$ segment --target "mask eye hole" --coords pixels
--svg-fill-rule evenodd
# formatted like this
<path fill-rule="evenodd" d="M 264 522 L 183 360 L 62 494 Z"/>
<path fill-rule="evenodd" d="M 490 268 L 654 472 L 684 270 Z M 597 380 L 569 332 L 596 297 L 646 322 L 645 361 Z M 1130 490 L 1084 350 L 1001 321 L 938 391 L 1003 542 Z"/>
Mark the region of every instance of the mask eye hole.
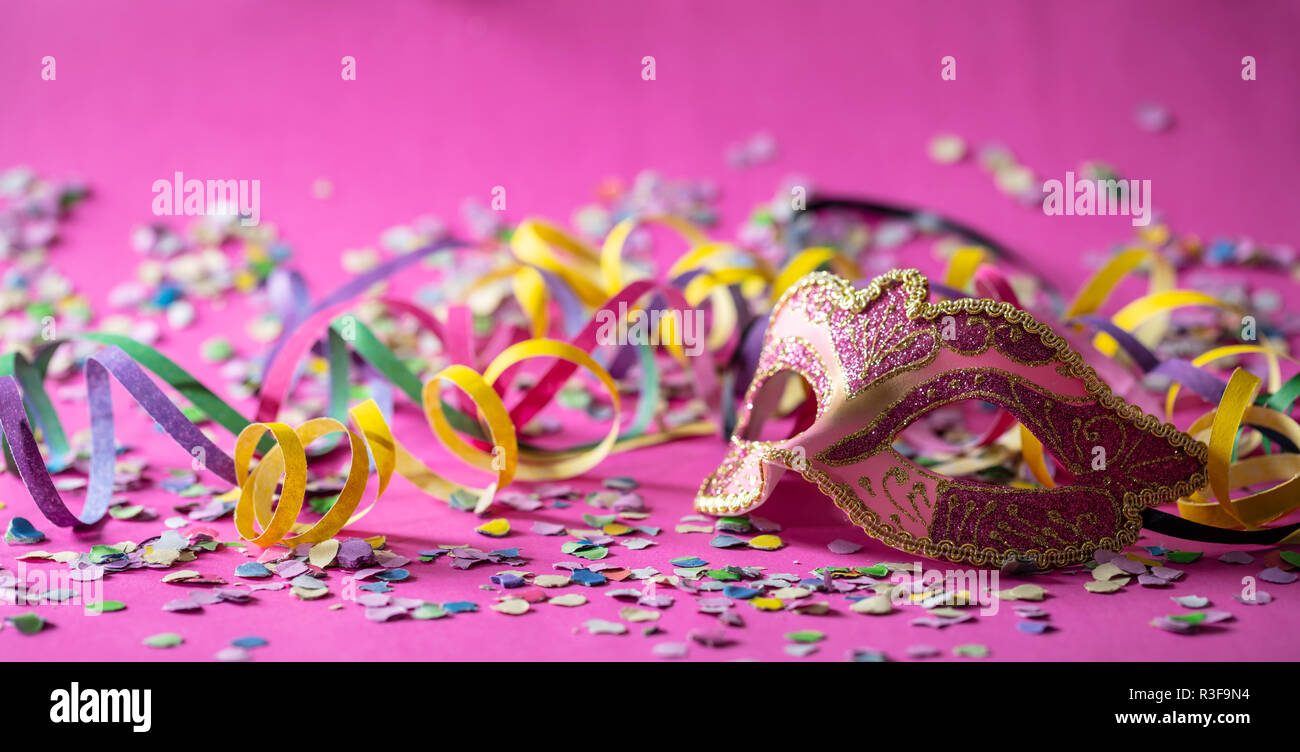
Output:
<path fill-rule="evenodd" d="M 797 372 L 790 370 L 781 370 L 764 379 L 757 389 L 751 390 L 749 402 L 754 406 L 746 418 L 742 416 L 737 432 L 739 438 L 751 441 L 780 441 L 792 438 L 806 430 L 816 418 L 818 405 L 814 391 L 807 381 Z"/>
<path fill-rule="evenodd" d="M 1020 436 L 1015 418 L 992 403 L 978 399 L 971 398 L 951 402 L 924 413 L 913 423 L 899 432 L 895 438 L 895 448 L 910 456 L 913 452 L 939 459 L 938 463 L 929 468 L 933 473 L 951 478 L 965 478 L 1002 486 L 1017 478 L 1014 471 L 1007 469 L 1005 460 L 1018 451 Z M 1042 453 L 1056 485 L 1069 485 L 1074 477 L 1055 456 L 1049 445 L 1044 445 Z"/>

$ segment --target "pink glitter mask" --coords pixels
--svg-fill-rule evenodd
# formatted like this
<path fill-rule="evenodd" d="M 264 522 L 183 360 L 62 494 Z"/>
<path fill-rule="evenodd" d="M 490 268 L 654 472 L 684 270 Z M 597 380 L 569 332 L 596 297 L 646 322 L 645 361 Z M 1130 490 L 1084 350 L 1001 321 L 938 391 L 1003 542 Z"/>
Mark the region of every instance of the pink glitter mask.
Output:
<path fill-rule="evenodd" d="M 728 454 L 717 470 L 705 479 L 694 503 L 698 511 L 718 515 L 746 514 L 762 504 L 787 468 L 814 483 L 871 536 L 903 551 L 978 565 L 1000 565 L 1018 558 L 1046 568 L 1088 561 L 1097 549 L 1119 550 L 1137 540 L 1145 509 L 1205 487 L 1207 449 L 1203 444 L 1111 394 L 1110 389 L 1063 339 L 1021 309 L 989 299 L 964 298 L 931 303 L 926 277 L 911 269 L 881 275 L 863 290 L 827 272 L 808 275 L 786 292 L 773 311 L 756 372 Z M 897 435 L 923 415 L 946 404 L 973 399 L 1003 407 L 1034 434 L 1064 470 L 1055 489 L 1021 489 L 941 476 L 916 464 L 893 449 Z M 796 374 L 810 386 L 816 402 L 791 438 L 779 441 L 751 441 L 780 400 L 786 380 Z"/>

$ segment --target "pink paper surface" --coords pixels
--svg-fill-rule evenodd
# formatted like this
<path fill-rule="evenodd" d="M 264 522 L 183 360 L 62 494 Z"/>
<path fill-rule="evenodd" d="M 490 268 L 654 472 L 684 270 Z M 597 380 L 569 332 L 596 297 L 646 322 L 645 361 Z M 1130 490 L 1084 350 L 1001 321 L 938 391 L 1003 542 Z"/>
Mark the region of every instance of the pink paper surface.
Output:
<path fill-rule="evenodd" d="M 46 2 L 10 3 L 0 30 L 0 166 L 26 164 L 45 176 L 82 175 L 96 194 L 76 211 L 51 259 L 103 312 L 106 293 L 140 261 L 127 244 L 132 227 L 150 221 L 151 183 L 181 170 L 189 177 L 261 179 L 263 221 L 277 223 L 317 296 L 347 279 L 336 258 L 345 249 L 374 245 L 381 230 L 430 212 L 452 219 L 463 199 L 507 187 L 510 217 L 545 216 L 563 223 L 603 179 L 653 168 L 670 177 L 713 177 L 723 189 L 721 238 L 789 175 L 802 175 L 823 190 L 922 204 L 971 223 L 1039 262 L 1040 272 L 1072 292 L 1084 277 L 1083 257 L 1132 236 L 1128 218 L 1049 217 L 1005 199 L 978 168 L 937 166 L 924 156 L 927 140 L 938 131 L 956 131 L 973 144 L 1000 140 L 1043 177 L 1059 177 L 1091 158 L 1114 164 L 1125 177 L 1152 179 L 1156 206 L 1176 231 L 1294 243 L 1299 51 L 1292 40 L 1300 12 L 1293 3 L 1095 2 L 1083 7 L 1036 3 L 723 3 L 493 2 L 286 3 Z M 394 594 L 433 601 L 474 600 L 482 610 L 433 621 L 368 622 L 356 604 L 328 612 L 337 597 L 301 603 L 285 592 L 259 592 L 248 605 L 218 604 L 190 614 L 160 610 L 192 588 L 158 583 L 161 570 L 138 570 L 108 578 L 102 596 L 129 604 L 125 611 L 87 618 L 75 606 L 35 606 L 55 626 L 31 637 L 0 630 L 0 660 L 209 660 L 233 638 L 254 634 L 270 641 L 255 659 L 653 659 L 652 646 L 718 624 L 681 592 L 659 622 L 661 635 L 589 635 L 580 625 L 589 618 L 616 620 L 621 605 L 601 588 L 568 587 L 592 602 L 572 610 L 542 604 L 519 618 L 488 611 L 495 593 L 479 589 L 500 566 L 453 571 L 445 560 L 411 564 L 412 579 L 394 586 Z M 783 633 L 818 628 L 829 635 L 812 659 L 842 659 L 850 648 L 873 648 L 902 660 L 908 645 L 986 644 L 997 659 L 1295 659 L 1296 585 L 1259 584 L 1276 599 L 1264 607 L 1244 607 L 1231 599 L 1265 565 L 1227 566 L 1213 560 L 1221 548 L 1145 537 L 1140 543 L 1208 551 L 1173 587 L 1096 595 L 1083 591 L 1084 576 L 1055 574 L 1033 579 L 1052 593 L 1042 606 L 1058 630 L 1038 637 L 1019 633 L 1009 602 L 996 615 L 937 631 L 907 625 L 919 608 L 879 617 L 854 615 L 841 595 L 828 597 L 837 613 L 822 617 L 760 612 L 738 602 L 746 627 L 728 630 L 737 645 L 717 650 L 691 645 L 691 659 L 785 659 Z M 774 552 L 712 549 L 709 535 L 671 533 L 701 479 L 725 453 L 714 439 L 696 439 L 615 457 L 572 485 L 584 492 L 614 474 L 636 476 L 663 536 L 642 552 L 615 547 L 608 563 L 670 571 L 677 555 L 804 575 L 814 567 L 914 560 L 867 538 L 811 486 L 786 480 L 759 514 L 782 522 L 787 548 Z M 401 479 L 353 535 L 388 534 L 391 547 L 406 556 L 441 543 L 522 548 L 530 571 L 550 574 L 566 538 L 527 534 L 537 518 L 581 528 L 586 505 L 507 515 L 517 531 L 501 541 L 475 535 L 476 518 L 426 498 Z M 197 356 L 198 343 L 214 332 L 229 334 L 247 355 L 257 351 L 243 330 L 255 307 L 237 297 L 222 312 L 204 308 L 194 329 L 167 338 L 159 348 L 215 387 L 222 382 Z M 1 519 L 26 516 L 51 538 L 36 547 L 56 551 L 148 537 L 163 525 L 110 520 L 97 539 L 79 539 L 41 519 L 19 483 L 0 478 Z M 1148 627 L 1151 618 L 1185 610 L 1168 597 L 1201 594 L 1237 619 L 1186 637 Z M 188 459 L 150 427 L 117 390 L 119 439 L 142 447 L 155 468 L 188 466 Z M 726 167 L 725 149 L 761 131 L 774 135 L 782 153 L 774 163 L 740 171 Z M 1169 107 L 1177 121 L 1169 134 L 1143 134 L 1133 123 L 1133 107 L 1148 98 Z M 432 464 L 446 455 L 406 407 L 399 426 Z M 244 556 L 226 549 L 185 566 L 230 579 Z M 140 639 L 166 630 L 181 633 L 186 643 L 167 651 L 143 647 Z M 152 490 L 134 496 L 167 516 L 177 497 Z M 72 430 L 85 425 L 84 404 L 62 403 L 59 410 Z M 836 537 L 865 544 L 855 555 L 834 555 L 825 548 Z M 958 80 L 940 81 L 940 57 L 957 57 Z M 312 198 L 310 184 L 323 176 L 335 186 L 328 200 Z M 0 565 L 12 569 L 23 548 L 0 543 Z M 1258 81 L 1241 81 L 1242 56 L 1258 59 Z M 338 77 L 343 55 L 357 58 L 356 82 Z M 41 58 L 57 57 L 57 81 L 40 80 Z M 641 80 L 641 58 L 656 56 L 657 81 Z M 227 519 L 215 524 L 227 541 L 238 537 Z"/>

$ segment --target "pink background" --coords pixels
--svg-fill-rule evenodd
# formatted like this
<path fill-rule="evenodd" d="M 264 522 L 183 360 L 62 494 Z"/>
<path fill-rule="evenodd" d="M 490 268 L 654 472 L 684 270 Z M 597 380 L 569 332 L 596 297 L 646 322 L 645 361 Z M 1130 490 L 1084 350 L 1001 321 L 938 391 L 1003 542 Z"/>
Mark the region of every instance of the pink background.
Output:
<path fill-rule="evenodd" d="M 261 179 L 263 221 L 277 223 L 318 296 L 346 278 L 336 259 L 341 250 L 375 244 L 381 230 L 428 212 L 454 219 L 462 200 L 505 185 L 512 219 L 539 214 L 564 223 L 602 179 L 654 168 L 669 177 L 712 177 L 722 188 L 722 238 L 787 175 L 802 174 L 824 189 L 922 204 L 974 224 L 1041 262 L 1041 271 L 1070 292 L 1080 283 L 1083 256 L 1130 237 L 1127 218 L 1047 217 L 1006 200 L 979 169 L 936 166 L 925 157 L 926 142 L 938 131 L 958 132 L 973 144 L 1001 140 L 1042 177 L 1059 177 L 1091 158 L 1114 164 L 1124 177 L 1152 179 L 1155 204 L 1176 231 L 1294 243 L 1298 233 L 1293 176 L 1300 157 L 1297 130 L 1300 6 L 1294 3 L 1174 2 L 1013 3 L 499 2 L 42 2 L 5 3 L 0 45 L 0 166 L 26 164 L 48 178 L 79 174 L 96 194 L 76 212 L 52 258 L 102 310 L 105 296 L 139 261 L 127 244 L 132 226 L 150 221 L 151 184 L 181 169 L 188 177 Z M 40 606 L 56 627 L 31 638 L 0 631 L 0 657 L 7 659 L 208 659 L 230 639 L 252 633 L 271 640 L 261 659 L 647 659 L 656 640 L 685 641 L 688 629 L 715 624 L 683 595 L 660 621 L 664 636 L 593 636 L 573 631 L 587 618 L 615 619 L 621 603 L 584 588 L 592 603 L 574 610 L 541 605 L 520 618 L 485 611 L 493 594 L 479 590 L 495 567 L 455 573 L 442 561 L 410 567 L 415 576 L 394 593 L 433 601 L 476 600 L 484 611 L 432 622 L 368 623 L 353 604 L 336 613 L 281 593 L 259 593 L 255 604 L 210 606 L 201 614 L 163 613 L 160 604 L 185 593 L 147 569 L 110 578 L 104 596 L 129 603 L 125 612 L 85 619 L 76 607 Z M 1265 585 L 1277 602 L 1251 609 L 1231 601 L 1242 576 L 1259 570 L 1204 561 L 1172 589 L 1088 595 L 1077 576 L 1041 577 L 1055 596 L 1042 604 L 1059 631 L 1036 638 L 1018 633 L 1010 610 L 940 632 L 906 625 L 912 614 L 859 617 L 835 596 L 837 615 L 821 618 L 740 610 L 748 626 L 730 631 L 740 644 L 719 651 L 692 646 L 692 658 L 783 658 L 781 634 L 808 627 L 830 634 L 816 658 L 841 659 L 848 648 L 869 646 L 901 659 L 907 645 L 988 644 L 995 659 L 1296 658 L 1294 586 Z M 670 570 L 669 558 L 695 553 L 716 566 L 746 563 L 799 574 L 824 565 L 911 559 L 868 540 L 812 488 L 786 482 L 762 513 L 785 523 L 788 548 L 775 553 L 711 550 L 707 536 L 664 534 L 660 545 L 636 553 L 616 546 L 612 563 Z M 401 554 L 441 543 L 523 547 L 530 571 L 550 572 L 562 539 L 519 534 L 497 542 L 474 535 L 472 517 L 445 509 L 399 482 L 357 533 L 386 533 Z M 601 477 L 627 473 L 641 479 L 657 525 L 670 530 L 723 449 L 708 439 L 613 458 L 575 486 L 592 489 Z M 1239 618 L 1222 629 L 1181 637 L 1147 627 L 1149 618 L 1181 610 L 1168 595 L 1202 594 Z M 250 310 L 237 298 L 224 314 L 204 313 L 193 337 L 171 337 L 160 348 L 213 384 L 221 383 L 197 358 L 196 343 L 209 332 L 227 332 L 253 353 L 242 331 Z M 120 438 L 145 445 L 156 467 L 182 466 L 184 459 L 131 410 L 119 409 Z M 725 149 L 762 130 L 776 137 L 782 155 L 771 164 L 737 172 L 724 164 Z M 0 479 L 4 517 L 26 515 L 51 537 L 46 550 L 89 547 L 41 519 L 19 485 Z M 1173 132 L 1153 136 L 1135 128 L 1132 108 L 1146 98 L 1169 107 L 1177 121 Z M 144 538 L 162 525 L 109 521 L 103 542 Z M 204 555 L 195 568 L 231 578 L 239 554 Z M 187 643 L 170 651 L 144 649 L 141 638 L 161 631 L 180 631 Z M 842 558 L 824 549 L 837 536 L 866 543 L 862 553 Z M 536 514 L 578 526 L 586 505 Z M 174 496 L 150 492 L 137 499 L 169 515 Z M 309 186 L 321 176 L 333 182 L 332 198 L 314 199 Z M 957 58 L 958 80 L 940 81 L 940 57 Z M 1241 81 L 1242 56 L 1258 59 L 1258 81 Z M 357 58 L 357 81 L 339 80 L 343 55 Z M 41 81 L 40 60 L 56 56 L 58 81 Z M 83 424 L 84 405 L 60 407 L 71 427 Z M 644 55 L 657 59 L 657 81 L 639 77 Z M 511 513 L 516 529 L 526 531 L 536 515 Z M 17 547 L 2 545 L 0 566 L 12 566 Z M 430 438 L 425 457 L 441 455 Z"/>

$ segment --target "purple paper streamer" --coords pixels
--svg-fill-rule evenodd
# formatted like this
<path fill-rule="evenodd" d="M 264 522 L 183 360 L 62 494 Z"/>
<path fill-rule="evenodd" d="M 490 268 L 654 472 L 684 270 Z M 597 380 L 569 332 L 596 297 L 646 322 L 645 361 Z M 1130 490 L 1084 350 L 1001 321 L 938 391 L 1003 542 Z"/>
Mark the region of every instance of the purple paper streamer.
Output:
<path fill-rule="evenodd" d="M 56 526 L 85 530 L 103 520 L 111 501 L 116 457 L 110 376 L 119 382 L 152 419 L 189 454 L 203 457 L 204 467 L 232 485 L 236 483 L 234 461 L 206 437 L 166 396 L 131 358 L 118 347 L 110 346 L 87 359 L 85 368 L 92 439 L 91 466 L 86 500 L 80 518 L 72 513 L 57 490 L 41 456 L 23 405 L 23 399 L 15 377 L 0 378 L 0 427 L 9 443 L 19 474 L 40 511 Z M 195 455 L 195 449 L 201 449 L 202 455 Z"/>

